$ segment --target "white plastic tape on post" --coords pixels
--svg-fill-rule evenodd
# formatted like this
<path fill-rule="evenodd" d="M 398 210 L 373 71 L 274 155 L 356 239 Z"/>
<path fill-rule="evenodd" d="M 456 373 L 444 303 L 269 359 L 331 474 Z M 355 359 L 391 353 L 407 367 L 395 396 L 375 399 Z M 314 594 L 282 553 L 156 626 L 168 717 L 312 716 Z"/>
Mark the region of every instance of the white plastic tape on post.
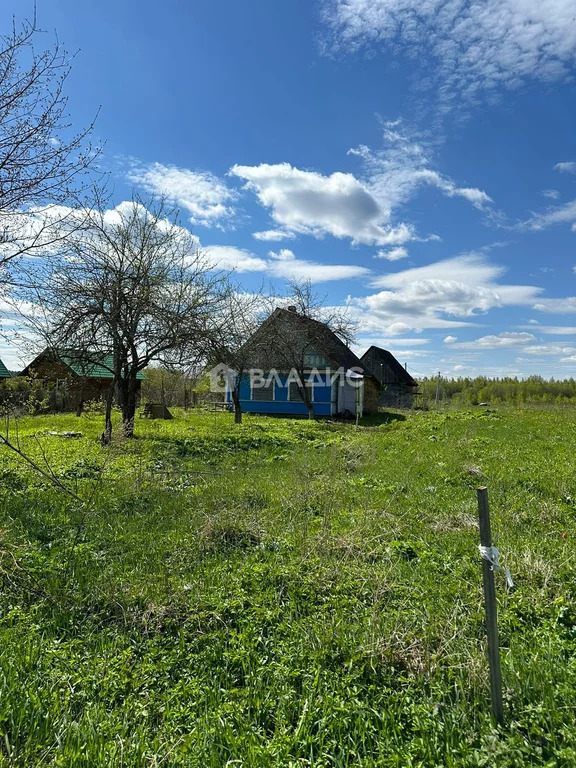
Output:
<path fill-rule="evenodd" d="M 502 571 L 505 575 L 507 586 L 510 589 L 514 587 L 514 583 L 510 571 L 502 567 L 499 563 L 499 551 L 495 546 L 487 547 L 488 546 L 479 545 L 481 557 L 489 562 L 494 570 Z"/>

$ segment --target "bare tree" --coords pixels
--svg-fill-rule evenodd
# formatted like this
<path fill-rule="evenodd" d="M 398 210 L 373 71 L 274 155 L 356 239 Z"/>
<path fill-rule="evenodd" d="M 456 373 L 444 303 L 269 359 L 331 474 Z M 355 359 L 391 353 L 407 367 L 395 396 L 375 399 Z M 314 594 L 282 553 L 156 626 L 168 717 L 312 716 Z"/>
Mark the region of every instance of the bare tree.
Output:
<path fill-rule="evenodd" d="M 242 410 L 240 396 L 240 387 L 254 354 L 254 344 L 249 344 L 266 315 L 266 300 L 261 290 L 247 293 L 230 283 L 226 292 L 220 321 L 215 329 L 213 340 L 213 351 L 211 358 L 215 363 L 224 364 L 228 369 L 226 377 L 234 407 L 235 423 L 242 424 Z"/>
<path fill-rule="evenodd" d="M 71 67 L 71 57 L 57 40 L 51 46 L 38 53 L 34 45 L 40 35 L 35 15 L 33 19 L 18 26 L 14 20 L 11 33 L 0 37 L 0 282 L 10 282 L 9 267 L 19 256 L 47 252 L 64 231 L 58 224 L 70 216 L 69 202 L 77 198 L 81 189 L 87 187 L 88 177 L 99 151 L 86 140 L 93 126 L 72 134 L 67 111 L 67 99 L 63 90 Z"/>
<path fill-rule="evenodd" d="M 49 337 L 51 347 L 57 350 L 68 349 L 88 362 L 106 366 L 111 375 L 105 436 L 110 437 L 111 425 L 109 417 L 114 389 L 118 390 L 125 436 L 133 437 L 137 395 L 138 374 L 153 362 L 169 365 L 190 365 L 207 355 L 215 318 L 220 314 L 227 276 L 213 270 L 191 233 L 178 223 L 177 212 L 166 208 L 164 202 L 144 204 L 136 198 L 130 203 L 123 203 L 114 210 L 94 209 L 87 212 L 83 226 L 67 236 L 66 247 L 51 266 L 42 287 L 35 291 L 35 302 L 40 302 L 50 320 Z"/>

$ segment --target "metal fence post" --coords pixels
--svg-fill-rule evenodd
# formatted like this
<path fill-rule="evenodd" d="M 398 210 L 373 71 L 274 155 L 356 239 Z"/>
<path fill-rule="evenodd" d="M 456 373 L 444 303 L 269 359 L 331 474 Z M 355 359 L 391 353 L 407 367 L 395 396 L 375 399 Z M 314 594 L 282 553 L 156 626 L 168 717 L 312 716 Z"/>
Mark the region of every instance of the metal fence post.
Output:
<path fill-rule="evenodd" d="M 487 559 L 482 557 L 482 567 L 486 622 L 492 710 L 495 721 L 500 725 L 503 721 L 503 710 L 501 673 L 497 616 L 497 610 L 494 573 L 493 567 Z M 481 487 L 477 489 L 480 536 L 480 542 L 483 547 L 492 547 L 489 504 L 488 499 L 488 491 L 486 487 Z"/>

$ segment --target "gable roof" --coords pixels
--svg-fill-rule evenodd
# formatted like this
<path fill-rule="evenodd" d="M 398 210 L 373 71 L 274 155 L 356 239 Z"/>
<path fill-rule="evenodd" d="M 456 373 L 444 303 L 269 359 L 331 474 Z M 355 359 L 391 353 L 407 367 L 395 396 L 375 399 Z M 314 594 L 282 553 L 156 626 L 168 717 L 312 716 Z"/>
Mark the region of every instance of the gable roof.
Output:
<path fill-rule="evenodd" d="M 0 378 L 10 378 L 13 376 L 10 372 L 0 358 Z"/>
<path fill-rule="evenodd" d="M 414 387 L 418 386 L 418 382 L 412 377 L 395 357 L 389 351 L 373 345 L 362 355 L 363 362 L 372 352 L 371 356 L 375 361 L 383 363 L 389 366 L 397 378 L 399 382 L 408 386 Z M 375 378 L 380 378 L 374 371 Z"/>
<path fill-rule="evenodd" d="M 23 371 L 23 375 L 27 375 L 32 366 L 43 359 L 47 358 L 55 362 L 59 362 L 66 366 L 73 373 L 79 377 L 84 378 L 107 379 L 113 379 L 113 355 L 108 355 L 100 356 L 87 354 L 83 356 L 73 350 L 66 350 L 60 353 L 47 348 L 34 359 Z M 139 381 L 147 378 L 139 371 L 136 377 Z"/>
<path fill-rule="evenodd" d="M 277 308 L 262 324 L 247 343 L 246 348 L 255 350 L 251 361 L 254 367 L 282 369 L 283 365 L 282 355 L 277 349 L 273 339 L 275 327 L 282 327 L 283 332 L 296 335 L 300 334 L 315 352 L 320 353 L 326 357 L 335 368 L 343 367 L 346 371 L 353 368 L 363 375 L 373 377 L 372 373 L 366 366 L 338 336 L 326 324 L 300 314 L 294 311 L 281 308 Z"/>

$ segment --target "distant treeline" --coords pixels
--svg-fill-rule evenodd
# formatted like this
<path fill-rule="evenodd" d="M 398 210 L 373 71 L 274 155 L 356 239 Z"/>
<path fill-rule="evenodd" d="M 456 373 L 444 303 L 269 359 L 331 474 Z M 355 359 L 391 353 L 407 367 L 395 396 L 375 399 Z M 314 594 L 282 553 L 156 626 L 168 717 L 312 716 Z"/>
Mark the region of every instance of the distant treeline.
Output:
<path fill-rule="evenodd" d="M 420 404 L 425 407 L 432 406 L 435 402 L 472 405 L 484 402 L 493 404 L 504 403 L 515 404 L 576 402 L 576 381 L 572 378 L 564 380 L 546 379 L 539 376 L 531 376 L 525 379 L 510 377 L 492 379 L 484 377 L 448 379 L 432 377 L 419 380 Z"/>

